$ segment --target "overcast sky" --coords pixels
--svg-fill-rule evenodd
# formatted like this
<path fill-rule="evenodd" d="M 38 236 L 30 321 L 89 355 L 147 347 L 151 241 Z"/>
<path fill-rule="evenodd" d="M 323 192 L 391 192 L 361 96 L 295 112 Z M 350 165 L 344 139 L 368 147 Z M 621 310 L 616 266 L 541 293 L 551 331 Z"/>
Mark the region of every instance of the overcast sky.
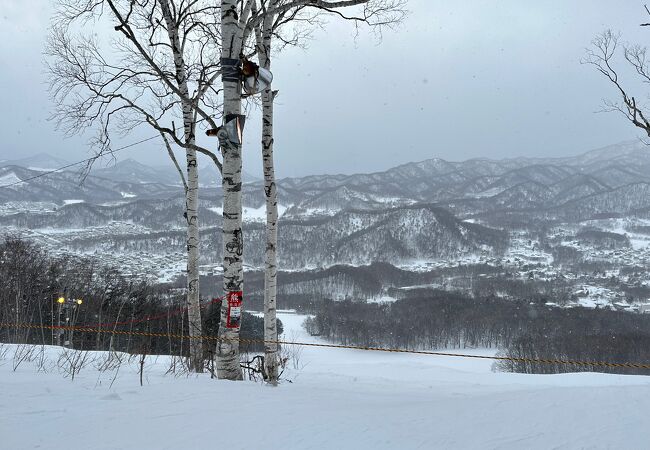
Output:
<path fill-rule="evenodd" d="M 621 32 L 624 40 L 643 44 L 650 39 L 650 30 L 638 24 L 650 20 L 645 14 L 642 1 L 542 0 L 533 2 L 517 0 L 409 0 L 410 15 L 398 30 L 385 32 L 381 41 L 368 32 L 356 38 L 350 25 L 332 20 L 325 31 L 316 33 L 307 50 L 291 49 L 276 57 L 274 64 L 274 87 L 280 90 L 276 110 L 276 163 L 281 177 L 322 173 L 350 173 L 383 170 L 402 163 L 437 157 L 454 161 L 476 157 L 553 156 L 571 155 L 633 138 L 640 135 L 617 115 L 598 113 L 604 98 L 615 98 L 611 87 L 590 67 L 579 64 L 586 48 L 595 35 L 608 27 Z M 0 158 L 11 159 L 46 152 L 73 161 L 90 155 L 83 138 L 65 139 L 47 119 L 52 107 L 46 92 L 42 51 L 51 12 L 50 0 L 0 0 L 0 89 L 2 93 Z M 260 175 L 259 116 L 253 114 L 246 127 L 245 169 Z M 156 165 L 167 163 L 153 140 L 121 155 Z M 122 142 L 132 142 L 152 134 L 146 129 Z"/>

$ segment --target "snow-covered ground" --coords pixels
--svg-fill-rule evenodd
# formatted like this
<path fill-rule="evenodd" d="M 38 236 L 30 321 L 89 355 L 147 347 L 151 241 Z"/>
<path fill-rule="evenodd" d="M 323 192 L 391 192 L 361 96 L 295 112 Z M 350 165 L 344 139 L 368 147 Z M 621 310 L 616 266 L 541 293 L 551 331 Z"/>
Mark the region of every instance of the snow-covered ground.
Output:
<path fill-rule="evenodd" d="M 244 206 L 242 211 L 243 215 L 243 220 L 246 222 L 262 222 L 266 220 L 266 205 L 262 205 L 256 208 L 248 206 Z M 221 216 L 223 212 L 223 207 L 211 207 L 207 209 Z M 288 207 L 278 204 L 278 214 L 280 217 L 284 214 Z"/>
<path fill-rule="evenodd" d="M 211 448 L 245 449 L 261 447 L 271 449 L 497 449 L 607 449 L 647 449 L 650 444 L 650 429 L 645 416 L 650 407 L 650 377 L 589 374 L 538 376 L 492 372 L 490 361 L 304 347 L 285 377 L 293 380 L 274 388 L 250 382 L 235 383 L 212 380 L 207 376 L 176 377 L 164 374 L 169 365 L 166 357 L 146 361 L 144 386 L 140 388 L 136 362 L 122 368 L 111 386 L 115 373 L 97 371 L 91 364 L 72 381 L 62 376 L 57 369 L 38 374 L 33 363 L 22 363 L 14 373 L 11 357 L 0 361 L 0 449 L 188 449 Z M 311 342 L 317 341 L 299 327 L 305 317 L 285 312 L 280 316 L 285 326 L 285 338 Z M 55 361 L 59 349 L 47 348 L 50 360 Z"/>
<path fill-rule="evenodd" d="M 21 179 L 13 172 L 9 172 L 0 176 L 0 187 L 6 187 L 14 185 L 21 185 L 22 183 L 22 179 Z"/>

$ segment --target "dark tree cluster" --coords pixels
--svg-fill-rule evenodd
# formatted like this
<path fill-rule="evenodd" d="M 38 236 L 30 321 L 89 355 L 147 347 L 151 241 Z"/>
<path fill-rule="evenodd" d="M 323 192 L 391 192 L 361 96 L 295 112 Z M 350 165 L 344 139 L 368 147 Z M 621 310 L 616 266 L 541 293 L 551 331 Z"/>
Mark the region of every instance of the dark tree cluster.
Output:
<path fill-rule="evenodd" d="M 0 323 L 33 325 L 33 328 L 6 326 L 0 327 L 0 342 L 43 345 L 58 344 L 63 340 L 70 340 L 71 347 L 87 350 L 110 350 L 134 353 L 186 355 L 189 349 L 189 341 L 171 335 L 188 335 L 188 326 L 183 294 L 169 285 L 157 285 L 122 275 L 118 270 L 103 266 L 93 259 L 51 256 L 34 244 L 17 238 L 8 237 L 0 243 Z M 210 304 L 210 299 L 205 299 L 207 312 L 204 316 L 204 329 L 207 335 L 217 336 L 220 302 Z M 263 319 L 248 315 L 243 319 L 242 338 L 254 340 L 263 338 Z M 105 330 L 101 333 L 74 331 L 59 339 L 59 331 L 41 327 L 67 325 Z M 245 348 L 251 351 L 263 350 L 262 343 L 249 343 Z M 69 299 L 69 313 L 56 301 L 61 297 Z M 140 336 L 127 334 L 135 332 L 166 334 L 171 336 Z M 214 342 L 205 340 L 204 345 L 205 355 L 208 357 Z M 80 305 L 74 300 L 82 300 Z"/>
<path fill-rule="evenodd" d="M 594 229 L 585 228 L 577 233 L 576 237 L 581 244 L 587 246 L 594 246 L 600 248 L 611 249 L 630 248 L 631 246 L 629 238 L 625 235 Z"/>
<path fill-rule="evenodd" d="M 432 349 L 499 348 L 503 355 L 519 358 L 558 359 L 566 360 L 650 363 L 650 316 L 609 310 L 577 308 L 565 309 L 547 306 L 542 303 L 525 301 L 509 301 L 493 297 L 472 298 L 442 291 L 420 292 L 413 296 L 389 304 L 371 304 L 350 301 L 340 302 L 326 300 L 319 304 L 316 315 L 306 321 L 307 330 L 311 333 L 342 344 L 420 350 Z M 650 373 L 646 370 L 608 367 L 534 363 L 504 362 L 497 365 L 501 370 L 528 373 L 555 373 L 581 371 L 596 371 L 620 373 Z"/>
<path fill-rule="evenodd" d="M 514 339 L 517 329 L 526 319 L 533 307 L 526 304 L 509 302 L 493 298 L 475 299 L 458 294 L 441 291 L 421 291 L 414 292 L 413 296 L 392 303 L 372 304 L 348 301 L 343 302 L 323 301 L 314 318 L 308 320 L 306 325 L 309 332 L 346 344 L 377 346 L 417 350 L 439 348 L 498 347 Z"/>

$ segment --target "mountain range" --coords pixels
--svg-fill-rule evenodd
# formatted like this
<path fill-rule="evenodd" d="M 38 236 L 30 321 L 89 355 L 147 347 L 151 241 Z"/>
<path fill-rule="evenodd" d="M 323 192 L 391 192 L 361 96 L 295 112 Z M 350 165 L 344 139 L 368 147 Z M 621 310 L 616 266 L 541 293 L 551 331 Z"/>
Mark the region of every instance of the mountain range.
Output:
<path fill-rule="evenodd" d="M 171 164 L 165 165 L 148 165 L 130 158 L 118 161 L 111 161 L 107 164 L 96 162 L 89 173 L 96 177 L 111 180 L 115 182 L 164 184 L 181 186 L 178 172 Z M 72 165 L 73 163 L 64 159 L 44 153 L 18 159 L 0 161 L 0 167 L 16 166 L 36 171 L 49 171 Z M 201 161 L 199 176 L 202 185 L 209 187 L 220 186 L 221 182 L 218 171 L 211 162 Z M 256 181 L 260 179 L 244 171 L 243 178 L 245 182 Z M 71 167 L 70 170 L 82 171 L 85 167 L 84 163 L 77 166 Z"/>
<path fill-rule="evenodd" d="M 433 159 L 405 164 L 383 172 L 349 175 L 318 175 L 277 180 L 282 216 L 280 225 L 280 256 L 283 267 L 296 268 L 325 266 L 339 263 L 366 264 L 376 261 L 398 262 L 460 257 L 479 254 L 496 255 L 507 247 L 509 232 L 518 227 L 534 228 L 549 223 L 578 222 L 594 218 L 633 216 L 650 218 L 650 152 L 641 142 L 628 142 L 565 158 L 516 158 L 500 160 L 479 159 L 457 162 Z M 131 223 L 143 228 L 126 236 L 103 236 L 94 243 L 92 237 L 72 237 L 68 245 L 72 248 L 118 251 L 122 246 L 158 251 L 183 246 L 183 193 L 173 169 L 162 169 L 127 160 L 106 168 L 97 168 L 80 183 L 79 172 L 66 170 L 45 176 L 33 167 L 64 162 L 42 154 L 37 158 L 0 163 L 0 202 L 5 211 L 0 216 L 0 225 L 35 229 L 99 227 L 116 222 Z M 258 265 L 263 261 L 263 182 L 252 180 L 243 185 L 245 211 L 247 256 L 251 264 Z M 216 171 L 215 184 L 202 188 L 199 215 L 204 230 L 218 229 L 221 219 L 221 195 Z M 220 233 L 213 233 L 204 245 L 212 261 L 220 251 Z M 24 206 L 39 201 L 41 208 Z"/>

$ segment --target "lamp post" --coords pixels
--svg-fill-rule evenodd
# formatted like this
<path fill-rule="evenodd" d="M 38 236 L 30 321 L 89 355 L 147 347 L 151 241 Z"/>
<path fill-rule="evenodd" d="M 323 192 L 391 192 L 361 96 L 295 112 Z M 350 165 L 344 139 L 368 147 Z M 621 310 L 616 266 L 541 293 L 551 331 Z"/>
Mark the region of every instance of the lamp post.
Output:
<path fill-rule="evenodd" d="M 74 330 L 70 327 L 74 327 L 78 314 L 78 308 L 83 303 L 83 299 L 73 299 L 62 296 L 57 299 L 58 308 L 57 315 L 57 331 L 58 329 L 57 343 L 59 346 L 70 347 L 72 346 L 72 339 Z"/>

